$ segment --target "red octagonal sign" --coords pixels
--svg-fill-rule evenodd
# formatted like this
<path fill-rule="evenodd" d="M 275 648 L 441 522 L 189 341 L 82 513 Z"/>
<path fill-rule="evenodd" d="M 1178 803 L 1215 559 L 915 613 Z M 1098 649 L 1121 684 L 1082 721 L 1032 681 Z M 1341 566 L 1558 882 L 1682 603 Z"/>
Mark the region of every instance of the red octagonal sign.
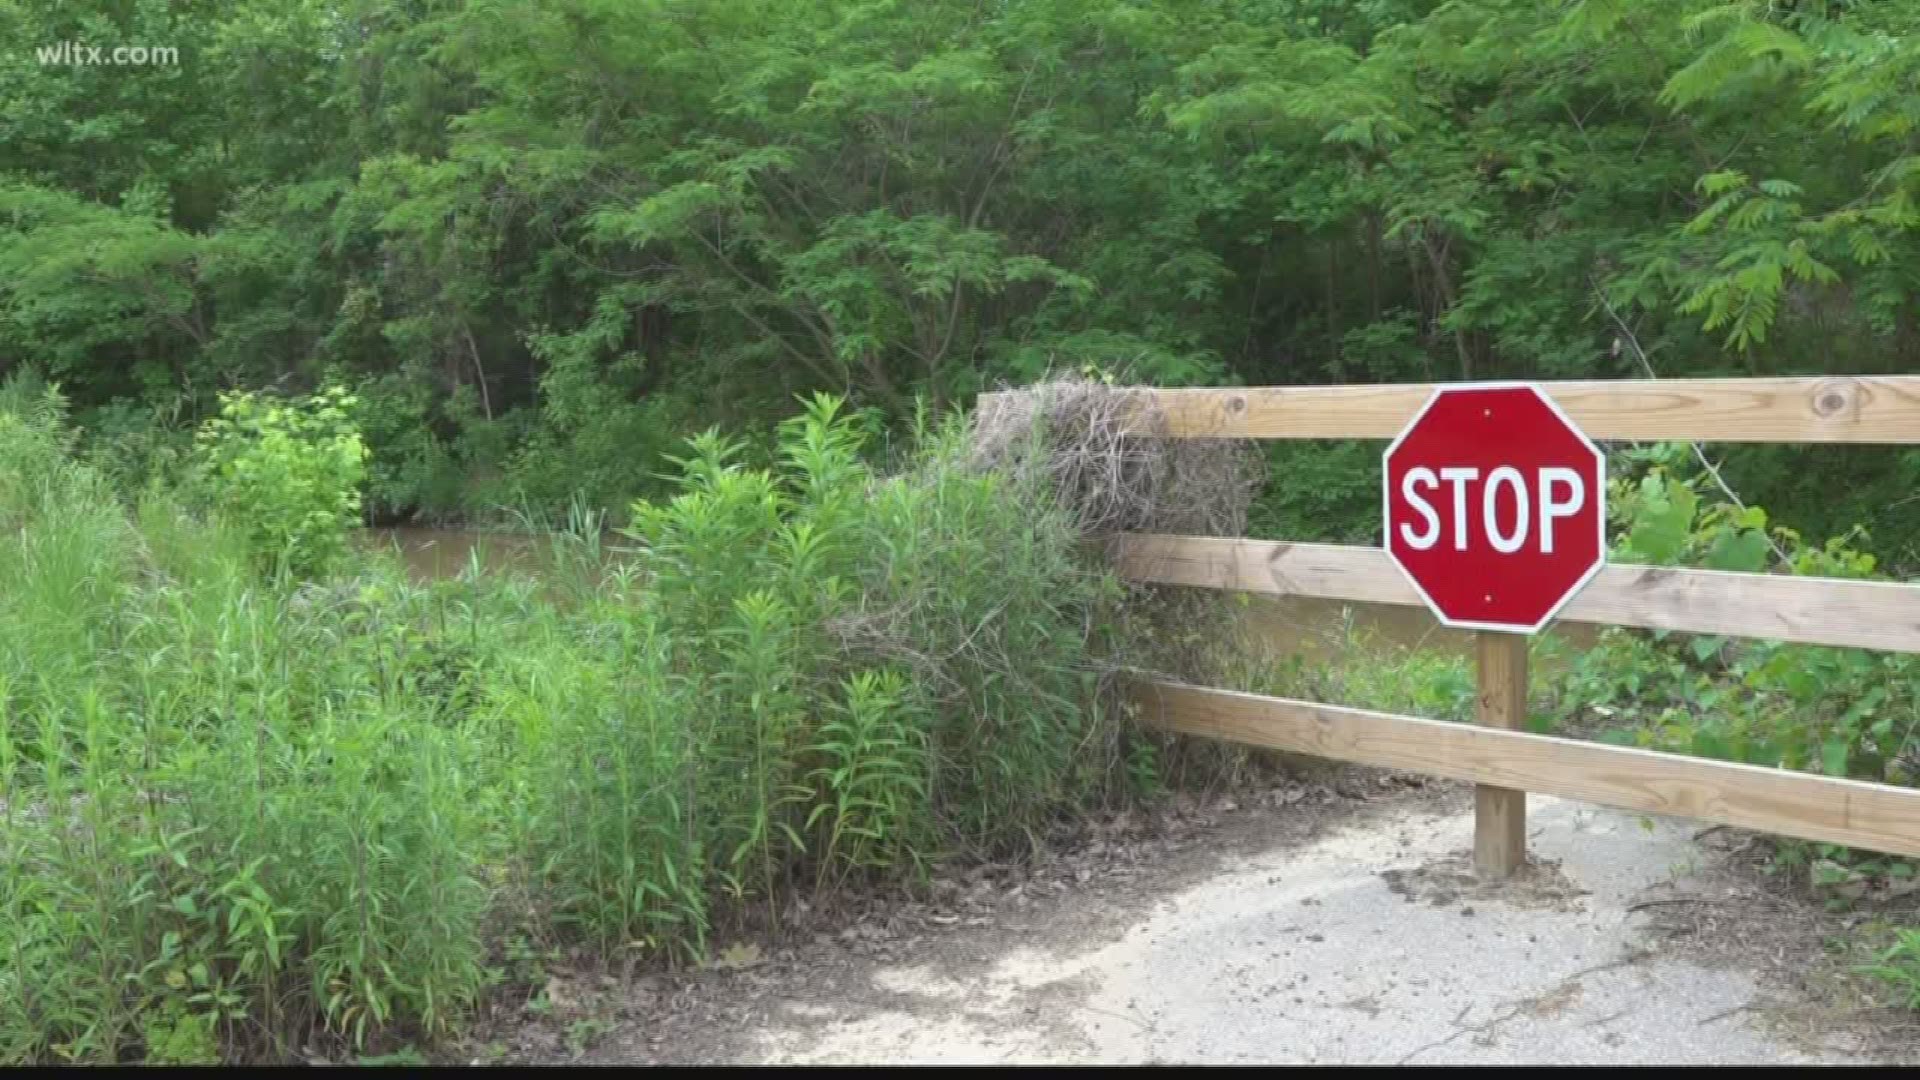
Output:
<path fill-rule="evenodd" d="M 1476 384 L 1439 388 L 1385 453 L 1383 476 L 1386 548 L 1441 620 L 1448 626 L 1527 633 L 1537 631 L 1596 574 L 1604 561 L 1604 456 L 1546 395 L 1530 384 Z"/>

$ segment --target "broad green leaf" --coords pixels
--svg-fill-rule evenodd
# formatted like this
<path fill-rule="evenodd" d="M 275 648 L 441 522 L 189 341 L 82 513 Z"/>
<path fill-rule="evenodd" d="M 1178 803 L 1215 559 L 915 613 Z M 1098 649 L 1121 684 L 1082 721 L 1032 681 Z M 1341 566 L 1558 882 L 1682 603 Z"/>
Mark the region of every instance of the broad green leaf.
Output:
<path fill-rule="evenodd" d="M 1842 777 L 1846 775 L 1846 768 L 1849 758 L 1850 743 L 1843 739 L 1832 739 L 1823 743 L 1821 757 L 1822 772 L 1830 776 Z"/>
<path fill-rule="evenodd" d="M 1765 535 L 1756 530 L 1748 529 L 1735 532 L 1723 533 L 1715 539 L 1706 552 L 1705 561 L 1709 568 L 1728 571 L 1757 572 L 1765 568 L 1770 551 Z"/>

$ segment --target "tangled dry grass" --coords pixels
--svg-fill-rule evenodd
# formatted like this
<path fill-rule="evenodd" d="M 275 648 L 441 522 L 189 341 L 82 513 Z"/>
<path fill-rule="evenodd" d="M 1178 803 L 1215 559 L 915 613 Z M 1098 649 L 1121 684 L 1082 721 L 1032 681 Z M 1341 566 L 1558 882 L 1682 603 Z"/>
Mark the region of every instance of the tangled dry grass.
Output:
<path fill-rule="evenodd" d="M 1124 533 L 1244 536 L 1249 508 L 1266 480 L 1265 458 L 1251 440 L 1172 438 L 1167 420 L 1148 391 L 1068 377 L 983 397 L 972 419 L 970 446 L 973 466 L 1010 473 L 1020 485 L 1049 492 L 1084 540 L 1102 546 Z M 1239 612 L 1220 592 L 1130 583 L 1119 614 L 1125 646 L 1103 671 L 1104 692 L 1137 706 L 1134 686 L 1140 679 L 1165 678 L 1202 684 L 1233 684 L 1244 658 L 1236 647 Z M 1250 761 L 1247 751 L 1222 743 L 1162 743 L 1162 759 L 1169 775 L 1210 787 L 1216 779 L 1237 777 Z"/>
<path fill-rule="evenodd" d="M 1027 480 L 1037 470 L 1044 474 L 1057 501 L 1071 512 L 1083 537 L 1096 538 L 1126 531 L 1237 537 L 1244 534 L 1248 510 L 1265 479 L 1264 459 L 1250 440 L 1168 438 L 1166 418 L 1147 391 L 1068 377 L 983 397 L 973 417 L 972 448 L 976 467 L 1000 469 Z"/>

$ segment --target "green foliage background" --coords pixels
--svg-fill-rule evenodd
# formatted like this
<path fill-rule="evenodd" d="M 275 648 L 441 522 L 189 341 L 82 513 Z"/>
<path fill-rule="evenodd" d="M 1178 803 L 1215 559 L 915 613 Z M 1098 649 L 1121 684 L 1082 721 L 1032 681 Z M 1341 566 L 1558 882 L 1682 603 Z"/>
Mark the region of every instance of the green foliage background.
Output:
<path fill-rule="evenodd" d="M 1906 371 L 1917 357 L 1920 7 L 1862 0 L 1022 0 L 100 0 L 3 0 L 0 67 L 0 371 L 30 364 L 66 387 L 86 428 L 116 441 L 157 419 L 188 428 L 218 411 L 220 390 L 349 388 L 361 399 L 374 519 L 478 517 L 505 503 L 556 511 L 577 494 L 609 510 L 652 490 L 676 439 L 716 423 L 762 448 L 793 393 L 830 389 L 903 423 L 917 394 L 944 408 L 985 386 L 1093 364 L 1140 381 L 1173 384 L 1643 375 L 1636 342 L 1661 375 Z M 1725 464 L 1738 489 L 1812 535 L 1864 521 L 1882 559 L 1911 564 L 1920 527 L 1914 456 L 1866 449 L 1801 457 L 1741 448 Z M 1260 520 L 1300 535 L 1349 536 L 1370 517 L 1364 454 L 1295 450 L 1287 463 L 1326 483 L 1312 495 L 1275 491 Z M 178 46 L 180 64 L 140 67 L 42 65 L 32 46 L 65 42 Z"/>

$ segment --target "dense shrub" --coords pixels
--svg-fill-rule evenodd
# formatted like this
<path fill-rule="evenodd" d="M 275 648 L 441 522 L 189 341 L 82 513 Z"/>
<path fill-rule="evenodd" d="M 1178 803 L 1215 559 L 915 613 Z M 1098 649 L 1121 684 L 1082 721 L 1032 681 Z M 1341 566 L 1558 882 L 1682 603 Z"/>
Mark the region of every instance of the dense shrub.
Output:
<path fill-rule="evenodd" d="M 1613 628 L 1574 663 L 1560 692 L 1562 711 L 1570 720 L 1601 716 L 1609 739 L 1709 757 L 1886 782 L 1911 783 L 1915 775 L 1912 738 L 1920 713 L 1910 688 L 1915 660 L 1903 654 Z M 1619 536 L 1612 556 L 1624 562 L 1854 578 L 1882 577 L 1872 556 L 1853 548 L 1853 533 L 1812 544 L 1791 530 L 1770 524 L 1763 508 L 1736 503 L 1715 487 L 1684 445 L 1660 445 L 1626 457 L 1626 475 L 1613 481 L 1609 507 Z"/>
<path fill-rule="evenodd" d="M 909 872 L 952 850 L 1002 847 L 1031 837 L 1051 816 L 1117 784 L 1118 717 L 1105 706 L 1099 667 L 1118 584 L 1084 563 L 1069 523 L 1036 492 L 1012 490 L 1006 478 L 965 467 L 959 426 L 926 432 L 918 463 L 898 476 L 880 477 L 862 458 L 865 429 L 823 397 L 781 431 L 778 466 L 752 469 L 734 463 L 738 445 L 711 433 L 694 440 L 673 498 L 634 506 L 635 572 L 646 581 L 644 603 L 620 608 L 597 636 L 607 667 L 563 666 L 530 654 L 511 683 L 515 715 L 565 711 L 564 748 L 551 752 L 536 828 L 564 913 L 607 939 L 699 942 L 711 898 L 777 900 L 864 872 Z M 554 683 L 555 669 L 578 673 L 578 683 Z"/>
<path fill-rule="evenodd" d="M 1320 442 L 1275 440 L 1266 449 L 1271 475 L 1285 480 L 1268 485 L 1250 509 L 1247 535 L 1257 538 L 1294 541 L 1369 544 L 1379 540 L 1380 461 L 1384 444 L 1367 441 Z"/>
<path fill-rule="evenodd" d="M 1016 850 L 1061 813 L 1122 789 L 1122 724 L 1101 693 L 1118 585 L 1090 563 L 1045 495 L 966 465 L 959 425 L 932 430 L 909 468 L 882 476 L 861 457 L 868 430 L 823 398 L 781 431 L 778 464 L 750 469 L 715 435 L 696 440 L 670 499 L 635 506 L 628 553 L 595 552 L 597 522 L 588 514 L 543 583 L 501 574 L 416 585 L 395 564 L 317 539 L 305 516 L 281 516 L 270 547 L 253 523 L 191 512 L 154 490 L 129 501 L 73 451 L 55 396 L 12 386 L 0 403 L 0 893 L 0 1062 L 280 1058 L 310 1044 L 350 1050 L 443 1034 L 506 975 L 494 965 L 508 937 L 563 938 L 613 953 L 700 954 L 713 926 L 863 877 L 909 876 L 949 852 Z M 257 424 L 227 462 L 272 454 L 283 478 L 315 466 L 297 421 L 255 410 Z M 252 506 L 263 473 L 238 469 L 201 476 L 215 507 Z M 337 428 L 319 444 L 347 464 L 352 438 Z"/>
<path fill-rule="evenodd" d="M 328 570 L 345 555 L 348 533 L 360 525 L 361 487 L 366 477 L 367 449 L 349 415 L 356 400 L 344 390 L 333 386 L 307 398 L 286 401 L 248 392 L 222 394 L 220 414 L 204 423 L 197 434 L 202 493 L 216 510 L 247 528 L 258 555 L 267 565 L 303 575 Z"/>

